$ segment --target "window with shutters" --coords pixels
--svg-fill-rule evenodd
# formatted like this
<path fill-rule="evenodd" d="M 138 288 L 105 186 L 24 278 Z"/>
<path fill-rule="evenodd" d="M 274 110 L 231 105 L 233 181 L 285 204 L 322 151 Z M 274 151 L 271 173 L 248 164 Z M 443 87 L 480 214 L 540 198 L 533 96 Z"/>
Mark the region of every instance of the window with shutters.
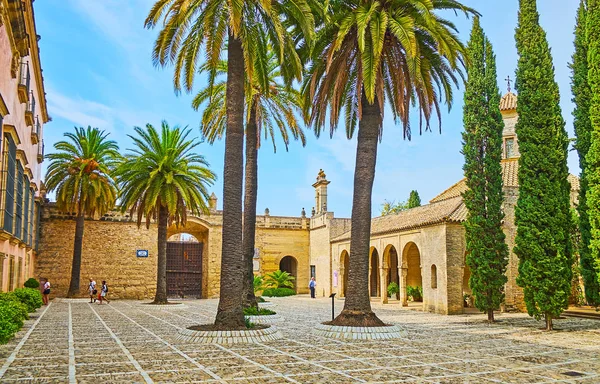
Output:
<path fill-rule="evenodd" d="M 14 288 L 19 288 L 21 287 L 23 282 L 22 281 L 23 262 L 23 258 L 22 257 L 18 257 L 17 269 L 16 282 L 16 287 Z"/>
<path fill-rule="evenodd" d="M 16 196 L 15 198 L 16 202 L 15 207 L 16 207 L 15 214 L 15 223 L 14 234 L 16 238 L 22 239 L 23 219 L 23 189 L 24 171 L 22 166 L 19 161 L 17 164 Z"/>
<path fill-rule="evenodd" d="M 15 263 L 14 256 L 10 256 L 9 261 L 9 273 L 8 290 L 10 291 L 14 290 L 14 283 Z"/>
<path fill-rule="evenodd" d="M 10 135 L 5 135 L 4 166 L 2 171 L 3 175 L 3 190 L 4 202 L 3 206 L 4 210 L 4 218 L 3 229 L 12 234 L 13 232 L 14 222 L 15 182 L 16 160 L 16 152 L 17 148 L 15 143 Z"/>
<path fill-rule="evenodd" d="M 28 244 L 33 247 L 34 241 L 35 217 L 35 190 L 32 188 L 30 188 L 30 202 L 29 207 L 30 205 L 29 224 L 29 235 Z"/>
<path fill-rule="evenodd" d="M 0 292 L 4 291 L 3 290 L 4 284 L 4 268 L 5 254 L 1 253 L 0 254 Z"/>
<path fill-rule="evenodd" d="M 26 175 L 24 178 L 24 183 L 23 188 L 24 192 L 23 203 L 23 238 L 22 238 L 25 243 L 29 244 L 29 226 L 30 214 L 29 216 L 30 210 L 30 196 L 29 179 Z"/>

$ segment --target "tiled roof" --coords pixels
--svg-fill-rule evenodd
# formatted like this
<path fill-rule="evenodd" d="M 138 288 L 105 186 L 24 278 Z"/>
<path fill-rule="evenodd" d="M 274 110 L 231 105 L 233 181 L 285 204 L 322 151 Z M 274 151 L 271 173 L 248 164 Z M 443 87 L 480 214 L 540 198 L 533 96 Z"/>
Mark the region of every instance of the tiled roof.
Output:
<path fill-rule="evenodd" d="M 410 209 L 394 214 L 379 217 L 372 219 L 371 226 L 371 234 L 375 235 L 406 230 L 445 222 L 461 222 L 465 220 L 467 211 L 462 201 L 462 197 L 459 197 Z M 331 240 L 334 241 L 341 241 L 350 239 L 351 230 Z"/>
<path fill-rule="evenodd" d="M 517 95 L 511 92 L 509 92 L 502 97 L 500 103 L 500 111 L 516 110 L 517 104 Z"/>
<path fill-rule="evenodd" d="M 516 159 L 502 161 L 502 170 L 504 187 L 518 187 L 518 160 Z M 458 182 L 431 200 L 430 203 L 433 203 L 461 196 L 463 192 L 467 190 L 466 179 L 463 179 Z M 569 173 L 568 180 L 570 182 L 572 191 L 579 191 L 579 178 Z"/>

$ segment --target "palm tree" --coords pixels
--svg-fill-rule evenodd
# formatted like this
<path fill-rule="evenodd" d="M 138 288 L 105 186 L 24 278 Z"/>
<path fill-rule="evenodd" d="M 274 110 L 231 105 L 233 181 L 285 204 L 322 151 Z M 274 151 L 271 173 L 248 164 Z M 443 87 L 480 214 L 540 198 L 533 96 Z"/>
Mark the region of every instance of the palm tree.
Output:
<path fill-rule="evenodd" d="M 215 326 L 224 329 L 245 328 L 242 304 L 243 274 L 243 259 L 234 255 L 242 253 L 242 205 L 244 113 L 244 77 L 255 78 L 266 88 L 266 76 L 262 67 L 254 64 L 262 61 L 255 58 L 264 58 L 267 50 L 266 42 L 273 46 L 286 79 L 301 78 L 302 64 L 295 50 L 294 42 L 287 32 L 293 24 L 309 39 L 314 32 L 314 22 L 310 8 L 305 0 L 292 2 L 280 0 L 268 1 L 253 0 L 234 2 L 223 0 L 157 0 L 144 23 L 147 28 L 152 28 L 162 22 L 162 27 L 154 46 L 153 57 L 155 65 L 164 66 L 174 64 L 174 84 L 176 91 L 180 91 L 182 78 L 187 92 L 191 91 L 195 75 L 198 70 L 198 59 L 201 52 L 205 52 L 209 67 L 213 71 L 209 77 L 209 85 L 214 82 L 216 69 L 226 42 L 227 47 L 226 120 L 226 131 L 223 188 L 223 221 L 220 287 L 229 287 L 221 290 Z"/>
<path fill-rule="evenodd" d="M 371 216 L 371 198 L 378 142 L 381 138 L 385 102 L 396 120 L 402 123 L 405 137 L 410 139 L 409 110 L 414 105 L 418 105 L 419 115 L 427 130 L 432 116 L 435 112 L 440 120 L 440 97 L 445 96 L 444 102 L 450 106 L 452 102 L 452 86 L 458 84 L 457 73 L 462 77 L 461 66 L 465 58 L 465 48 L 456 35 L 456 29 L 452 23 L 435 14 L 436 10 L 453 10 L 468 14 L 476 12 L 454 0 L 353 0 L 334 0 L 329 3 L 329 13 L 331 20 L 319 29 L 309 69 L 303 85 L 305 115 L 318 136 L 328 122 L 331 136 L 337 127 L 342 111 L 345 115 L 346 137 L 351 138 L 358 125 L 358 137 L 351 222 L 352 227 L 347 294 L 343 311 L 332 324 L 351 326 L 374 326 L 383 324 L 371 310 L 368 289 L 368 269 Z"/>
<path fill-rule="evenodd" d="M 245 266 L 242 298 L 244 307 L 258 307 L 253 287 L 253 261 L 255 241 L 256 209 L 258 182 L 257 173 L 258 167 L 257 150 L 260 146 L 261 137 L 270 138 L 275 152 L 276 151 L 275 130 L 279 131 L 287 152 L 290 139 L 290 134 L 296 140 L 300 139 L 303 146 L 307 143 L 304 134 L 297 118 L 297 113 L 302 110 L 300 93 L 296 90 L 281 83 L 282 76 L 275 53 L 270 49 L 267 57 L 266 70 L 268 77 L 268 90 L 263 90 L 258 80 L 251 83 L 246 79 L 246 135 L 246 144 L 243 234 L 242 252 Z M 202 115 L 201 129 L 205 138 L 212 144 L 218 138 L 220 139 L 225 131 L 225 122 L 226 110 L 223 102 L 226 98 L 226 83 L 224 80 L 202 90 L 193 100 L 192 105 L 197 111 L 202 104 L 207 104 Z M 227 71 L 227 62 L 221 61 L 217 75 L 224 75 Z M 204 66 L 203 71 L 209 70 Z"/>
<path fill-rule="evenodd" d="M 197 214 L 208 212 L 207 201 L 209 197 L 207 187 L 213 184 L 216 177 L 204 157 L 192 152 L 201 142 L 188 138 L 190 130 L 186 128 L 171 127 L 163 120 L 160 132 L 150 124 L 146 124 L 146 129 L 135 127 L 136 136 L 129 135 L 135 146 L 124 158 L 116 170 L 117 180 L 121 189 L 121 208 L 124 212 L 129 209 L 132 217 L 136 215 L 138 227 L 145 220 L 146 227 L 149 228 L 152 220 L 158 221 L 158 254 L 157 285 L 154 305 L 167 303 L 166 261 L 167 240 L 167 229 L 170 224 L 185 225 L 188 213 Z"/>
<path fill-rule="evenodd" d="M 57 142 L 54 146 L 57 152 L 46 155 L 50 162 L 46 177 L 46 184 L 48 191 L 56 191 L 57 208 L 66 213 L 75 213 L 76 221 L 71 278 L 67 296 L 71 297 L 79 294 L 83 237 L 84 233 L 85 216 L 102 215 L 114 207 L 117 193 L 115 182 L 111 174 L 119 154 L 116 142 L 107 139 L 108 133 L 88 126 L 87 129 L 75 127 L 75 133 L 65 133 L 66 140 Z"/>

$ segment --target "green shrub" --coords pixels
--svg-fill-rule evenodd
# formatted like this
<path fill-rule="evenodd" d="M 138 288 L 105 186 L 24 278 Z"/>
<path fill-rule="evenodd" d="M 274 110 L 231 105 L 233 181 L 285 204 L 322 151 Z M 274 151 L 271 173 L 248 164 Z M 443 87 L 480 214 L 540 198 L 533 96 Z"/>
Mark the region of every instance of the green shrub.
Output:
<path fill-rule="evenodd" d="M 407 286 L 407 296 L 413 301 L 418 302 L 422 302 L 423 300 L 423 292 L 422 287 L 418 286 L 417 287 Z"/>
<path fill-rule="evenodd" d="M 271 297 L 280 297 L 296 295 L 296 291 L 290 288 L 269 288 L 264 290 L 262 296 Z"/>
<path fill-rule="evenodd" d="M 254 276 L 253 285 L 254 292 L 255 294 L 259 292 L 264 290 L 266 287 L 263 276 Z"/>
<path fill-rule="evenodd" d="M 0 344 L 6 344 L 23 325 L 23 321 L 28 318 L 27 309 L 25 305 L 17 301 L 11 300 L 0 300 Z"/>
<path fill-rule="evenodd" d="M 257 296 L 256 299 L 257 303 L 263 303 L 267 301 L 261 296 Z"/>
<path fill-rule="evenodd" d="M 267 278 L 265 282 L 269 287 L 276 288 L 293 288 L 294 286 L 293 280 L 295 280 L 295 277 L 284 271 L 278 270 L 273 272 L 265 275 Z"/>
<path fill-rule="evenodd" d="M 34 278 L 30 278 L 24 283 L 24 287 L 27 288 L 38 289 L 39 291 L 40 283 Z"/>
<path fill-rule="evenodd" d="M 250 321 L 249 318 L 244 318 L 246 328 L 249 329 L 253 329 L 255 326 L 255 324 Z"/>
<path fill-rule="evenodd" d="M 276 313 L 277 312 L 268 309 L 262 308 L 250 307 L 246 307 L 248 308 L 244 308 L 244 315 L 249 316 L 256 316 L 275 315 Z"/>
<path fill-rule="evenodd" d="M 387 290 L 387 292 L 389 297 L 393 297 L 397 295 L 399 292 L 399 287 L 397 283 L 393 282 L 392 282 L 388 285 Z"/>
<path fill-rule="evenodd" d="M 13 291 L 14 295 L 18 297 L 19 301 L 26 305 L 29 312 L 35 312 L 36 309 L 40 308 L 43 304 L 42 295 L 40 291 L 36 289 L 28 288 L 18 288 Z"/>

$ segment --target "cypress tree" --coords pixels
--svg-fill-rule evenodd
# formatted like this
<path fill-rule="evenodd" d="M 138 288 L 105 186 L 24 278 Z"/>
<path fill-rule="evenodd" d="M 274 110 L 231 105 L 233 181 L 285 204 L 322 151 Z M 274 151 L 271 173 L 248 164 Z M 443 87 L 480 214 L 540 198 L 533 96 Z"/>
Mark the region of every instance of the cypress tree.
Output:
<path fill-rule="evenodd" d="M 501 161 L 503 121 L 499 107 L 500 95 L 496 80 L 497 76 L 495 58 L 491 43 L 487 39 L 479 23 L 479 19 L 475 18 L 468 48 L 470 63 L 464 99 L 464 114 L 463 153 L 465 157 L 464 168 L 468 189 L 462 196 L 469 213 L 465 222 L 467 257 L 467 263 L 471 271 L 469 283 L 475 298 L 475 306 L 480 310 L 487 313 L 489 322 L 494 322 L 494 310 L 498 308 L 504 299 L 504 286 L 507 281 L 505 274 L 508 258 L 508 249 L 502 229 L 503 212 L 501 207 L 503 202 Z"/>
<path fill-rule="evenodd" d="M 600 271 L 600 2 L 597 0 L 588 0 L 588 7 L 586 21 L 588 52 L 588 82 L 591 92 L 591 99 L 589 115 L 591 123 L 590 147 L 586 157 L 586 161 L 588 188 L 586 197 L 591 230 L 590 253 L 590 259 L 595 261 L 596 271 Z M 600 283 L 600 272 L 597 275 L 597 283 Z"/>
<path fill-rule="evenodd" d="M 417 190 L 412 190 L 410 193 L 408 201 L 408 209 L 409 209 L 421 206 L 421 200 Z"/>
<path fill-rule="evenodd" d="M 552 330 L 552 319 L 557 318 L 568 305 L 572 273 L 572 247 L 570 239 L 572 224 L 570 213 L 570 188 L 567 164 L 568 139 L 559 104 L 560 99 L 558 86 L 555 81 L 553 63 L 545 32 L 539 24 L 539 16 L 535 0 L 520 0 L 519 23 L 516 32 L 516 42 L 519 58 L 516 74 L 516 88 L 519 93 L 517 108 L 519 117 L 516 128 L 520 151 L 519 166 L 519 195 L 515 212 L 517 228 L 514 251 L 519 258 L 519 272 L 517 283 L 524 289 L 524 298 L 528 313 L 538 319 L 545 317 L 547 330 Z"/>
<path fill-rule="evenodd" d="M 600 292 L 595 263 L 589 248 L 591 237 L 591 233 L 586 194 L 588 190 L 588 168 L 586 158 L 590 148 L 591 132 L 590 110 L 591 92 L 588 82 L 588 65 L 587 61 L 588 47 L 586 32 L 586 0 L 580 0 L 575 31 L 575 50 L 570 67 L 572 71 L 572 89 L 575 108 L 573 112 L 576 141 L 575 147 L 579 156 L 579 163 L 581 171 L 579 201 L 577 209 L 579 218 L 578 223 L 580 235 L 579 249 L 581 272 L 585 288 L 585 296 L 588 303 L 595 306 L 600 305 Z"/>

